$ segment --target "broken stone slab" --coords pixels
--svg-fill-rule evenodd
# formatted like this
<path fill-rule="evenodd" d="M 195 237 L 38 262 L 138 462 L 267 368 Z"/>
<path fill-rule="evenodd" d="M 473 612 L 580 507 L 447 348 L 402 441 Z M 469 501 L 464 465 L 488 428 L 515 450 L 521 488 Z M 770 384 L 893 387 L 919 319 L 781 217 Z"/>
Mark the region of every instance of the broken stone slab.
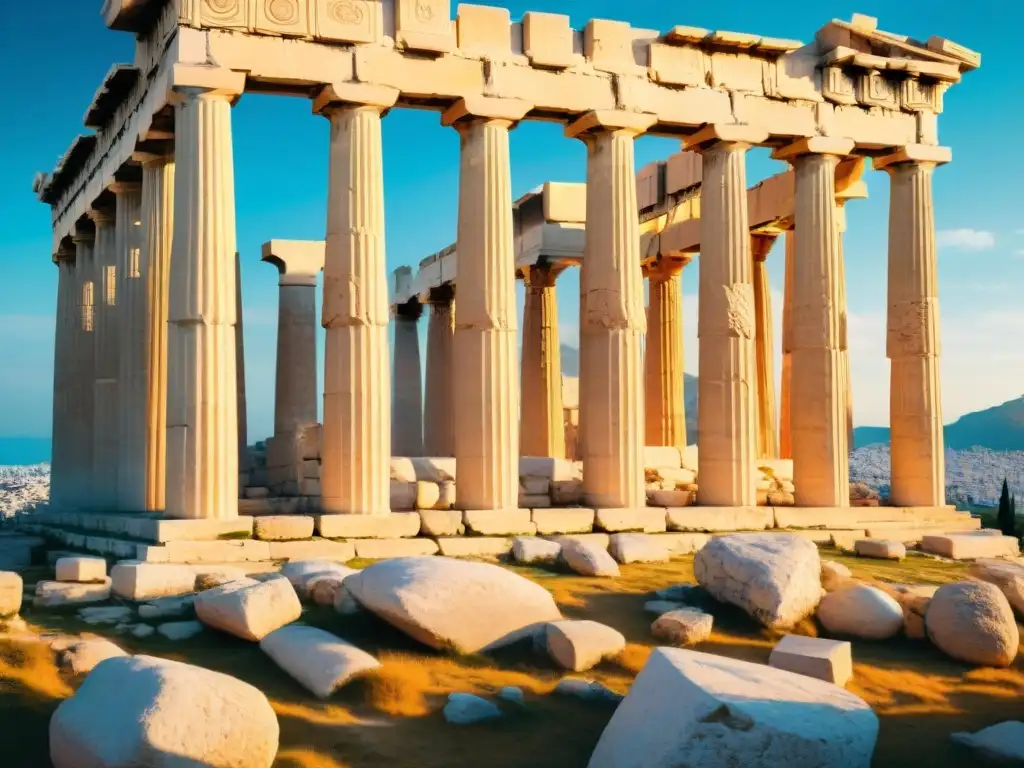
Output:
<path fill-rule="evenodd" d="M 562 547 L 558 543 L 535 537 L 516 537 L 513 542 L 512 553 L 515 561 L 523 564 L 542 563 L 553 563 L 557 561 L 560 555 Z"/>
<path fill-rule="evenodd" d="M 418 513 L 421 519 L 420 534 L 429 537 L 454 536 L 462 535 L 465 531 L 460 510 L 442 509 L 420 509 Z"/>
<path fill-rule="evenodd" d="M 267 541 L 288 541 L 308 539 L 312 537 L 314 532 L 314 520 L 311 516 L 295 515 L 268 515 L 254 518 L 254 526 L 253 533 L 256 539 Z"/>
<path fill-rule="evenodd" d="M 102 602 L 110 599 L 111 593 L 111 582 L 109 576 L 104 582 L 87 584 L 66 582 L 48 581 L 41 581 L 36 584 L 33 602 L 33 607 L 58 607 Z"/>
<path fill-rule="evenodd" d="M 562 619 L 550 593 L 541 586 L 497 565 L 442 557 L 405 557 L 375 563 L 345 581 L 345 586 L 362 606 L 414 638 L 436 649 L 470 653 L 497 648 L 537 634 L 545 623 Z"/>
<path fill-rule="evenodd" d="M 562 560 L 570 569 L 583 576 L 606 577 L 618 577 L 620 573 L 618 565 L 606 549 L 589 542 L 571 539 L 562 542 L 561 556 Z"/>
<path fill-rule="evenodd" d="M 901 560 L 906 557 L 906 548 L 904 544 L 898 541 L 883 539 L 858 539 L 854 545 L 854 550 L 858 556 L 881 559 Z"/>
<path fill-rule="evenodd" d="M 234 768 L 270 768 L 278 750 L 279 730 L 277 718 L 265 695 L 253 686 L 224 674 L 186 664 L 147 656 L 112 658 L 92 670 L 75 694 L 62 702 L 53 715 L 49 727 L 50 757 L 55 767 L 153 765 L 154 755 L 172 756 L 179 765 L 230 766 Z"/>
<path fill-rule="evenodd" d="M 156 632 L 168 640 L 177 641 L 189 639 L 199 634 L 204 630 L 204 626 L 201 622 L 193 620 L 186 621 L 166 622 L 157 626 Z"/>
<path fill-rule="evenodd" d="M 438 554 L 439 546 L 436 541 L 426 538 L 402 538 L 400 539 L 360 539 L 355 542 L 356 556 L 363 559 L 380 560 L 395 558 L 431 555 Z"/>
<path fill-rule="evenodd" d="M 132 610 L 126 606 L 93 606 L 83 608 L 78 611 L 78 617 L 84 622 L 91 625 L 100 624 L 117 624 L 127 620 L 132 616 Z"/>
<path fill-rule="evenodd" d="M 387 515 L 365 515 L 327 514 L 319 516 L 317 529 L 320 536 L 327 538 L 362 539 L 385 539 L 415 537 L 420 533 L 421 517 L 417 512 L 393 512 Z"/>
<path fill-rule="evenodd" d="M 580 533 L 590 533 L 594 529 L 595 513 L 594 509 L 578 508 L 558 508 L 556 509 L 532 509 L 531 520 L 535 525 L 537 535 L 550 535 Z"/>
<path fill-rule="evenodd" d="M 955 742 L 971 749 L 988 760 L 1017 764 L 1024 762 L 1024 722 L 1016 721 L 1005 721 L 973 733 L 959 732 L 951 733 L 951 739 Z"/>
<path fill-rule="evenodd" d="M 821 768 L 869 768 L 877 737 L 879 721 L 869 706 L 858 697 L 832 684 L 771 667 L 678 648 L 655 648 L 600 738 L 589 763 L 589 768 L 668 768 L 678 765 L 681 754 L 689 765 L 740 765 L 752 768 L 766 768 L 783 765 L 817 766 Z"/>
<path fill-rule="evenodd" d="M 932 643 L 949 656 L 969 663 L 983 666 L 1006 667 L 1014 661 L 1019 645 L 1019 631 L 1010 604 L 999 588 L 986 582 L 960 582 L 944 585 L 938 589 L 928 606 L 925 618 L 927 634 Z"/>
<path fill-rule="evenodd" d="M 183 616 L 193 613 L 194 595 L 185 595 L 187 596 L 158 598 L 138 607 L 139 617 L 146 620 L 153 619 Z"/>
<path fill-rule="evenodd" d="M 258 641 L 271 632 L 299 618 L 302 611 L 296 591 L 287 578 L 277 577 L 264 582 L 250 580 L 234 582 L 197 594 L 194 605 L 198 619 L 206 625 L 246 640 Z"/>
<path fill-rule="evenodd" d="M 189 594 L 194 591 L 196 578 L 194 570 L 185 566 L 165 564 L 145 563 L 121 563 L 114 566 L 111 570 L 112 587 L 114 594 L 130 600 L 147 601 L 154 598 Z"/>
<path fill-rule="evenodd" d="M 107 576 L 107 564 L 105 559 L 94 557 L 65 557 L 57 560 L 55 566 L 55 577 L 57 581 L 70 582 L 102 582 Z"/>
<path fill-rule="evenodd" d="M 852 676 L 852 645 L 847 641 L 843 641 L 788 634 L 772 650 L 769 660 L 769 666 L 832 683 L 843 688 Z"/>
<path fill-rule="evenodd" d="M 615 629 L 594 621 L 584 620 L 563 620 L 547 623 L 545 635 L 546 649 L 553 660 L 562 667 L 571 671 L 579 672 L 588 670 L 600 663 L 603 659 L 612 657 L 622 652 L 626 644 L 625 637 Z"/>
<path fill-rule="evenodd" d="M 314 627 L 295 624 L 282 627 L 266 635 L 260 642 L 261 649 L 280 667 L 304 687 L 320 699 L 328 699 L 336 690 L 355 678 L 362 676 L 380 667 L 380 663 L 370 654 L 324 630 Z"/>
<path fill-rule="evenodd" d="M 667 562 L 670 558 L 670 553 L 668 547 L 653 535 L 642 533 L 617 533 L 610 536 L 609 553 L 619 564 Z"/>
<path fill-rule="evenodd" d="M 21 609 L 24 592 L 24 584 L 21 576 L 13 571 L 1 571 L 0 576 L 0 617 L 10 617 L 18 614 Z"/>
<path fill-rule="evenodd" d="M 106 639 L 93 637 L 74 641 L 62 650 L 58 651 L 58 661 L 61 667 L 67 670 L 73 675 L 87 675 L 99 664 L 107 659 L 129 656 L 126 652 L 118 646 Z"/>
<path fill-rule="evenodd" d="M 458 725 L 465 725 L 500 718 L 503 712 L 493 703 L 473 694 L 461 693 L 450 693 L 443 711 L 446 722 Z"/>
<path fill-rule="evenodd" d="M 680 607 L 661 614 L 651 625 L 651 633 L 657 640 L 680 646 L 699 644 L 710 638 L 713 626 L 713 619 L 711 615 L 697 609 Z"/>
<path fill-rule="evenodd" d="M 465 536 L 461 537 L 440 537 L 436 539 L 440 554 L 446 557 L 471 557 L 492 558 L 509 554 L 513 547 L 513 539 L 504 537 L 480 536 Z"/>
<path fill-rule="evenodd" d="M 904 626 L 904 611 L 897 601 L 880 589 L 867 585 L 853 584 L 828 593 L 817 606 L 817 618 L 829 633 L 866 639 L 881 640 L 896 636 Z"/>
<path fill-rule="evenodd" d="M 467 530 L 475 534 L 486 536 L 499 536 L 532 535 L 536 534 L 536 527 L 531 518 L 531 510 L 526 508 L 513 510 L 463 510 L 463 522 Z"/>
<path fill-rule="evenodd" d="M 1014 537 L 972 534 L 926 535 L 922 537 L 921 548 L 926 552 L 943 556 L 955 560 L 962 560 L 984 558 L 1017 557 L 1020 553 L 1018 540 Z"/>

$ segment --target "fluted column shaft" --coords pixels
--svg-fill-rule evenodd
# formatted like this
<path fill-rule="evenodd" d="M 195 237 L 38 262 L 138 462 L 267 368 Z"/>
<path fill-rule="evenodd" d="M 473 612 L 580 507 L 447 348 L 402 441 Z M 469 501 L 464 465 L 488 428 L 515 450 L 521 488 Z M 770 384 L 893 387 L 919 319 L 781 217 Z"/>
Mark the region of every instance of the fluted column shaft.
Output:
<path fill-rule="evenodd" d="M 753 258 L 753 282 L 755 317 L 755 341 L 757 384 L 757 458 L 774 458 L 778 456 L 778 436 L 776 428 L 776 402 L 775 397 L 773 316 L 770 283 L 768 276 L 766 260 L 775 241 L 775 236 L 753 236 L 751 245 Z"/>
<path fill-rule="evenodd" d="M 521 455 L 565 458 L 565 436 L 556 279 L 561 270 L 548 266 L 537 266 L 524 269 L 525 295 L 521 380 L 520 447 Z"/>
<path fill-rule="evenodd" d="M 755 476 L 756 438 L 756 383 L 755 322 L 745 163 L 748 144 L 720 141 L 703 150 L 703 174 L 701 224 L 701 264 L 699 272 L 699 388 L 698 443 L 699 504 L 726 506 L 751 506 L 756 504 Z"/>
<path fill-rule="evenodd" d="M 117 507 L 123 511 L 143 511 L 146 507 L 146 469 L 145 436 L 147 358 L 146 297 L 147 286 L 145 280 L 147 268 L 142 247 L 141 216 L 141 187 L 137 184 L 115 183 L 114 190 L 117 198 L 116 215 L 117 285 L 117 323 L 119 327 L 118 396 L 117 410 L 119 459 Z"/>
<path fill-rule="evenodd" d="M 779 418 L 779 458 L 792 459 L 791 422 L 792 360 L 793 327 L 792 322 L 792 306 L 794 295 L 793 281 L 795 266 L 795 249 L 796 239 L 794 230 L 788 230 L 785 235 L 785 271 L 783 305 L 781 372 Z"/>
<path fill-rule="evenodd" d="M 852 387 L 848 338 L 848 315 L 845 270 L 845 257 L 843 241 L 846 229 L 845 200 L 837 198 L 837 231 L 838 266 L 839 284 L 838 309 L 840 320 L 840 358 L 843 371 L 843 379 L 846 387 L 845 400 L 848 450 L 852 450 L 854 446 L 853 427 L 853 408 Z"/>
<path fill-rule="evenodd" d="M 244 497 L 244 488 L 248 486 L 249 476 L 249 461 L 247 433 L 247 402 L 244 358 L 244 332 L 242 298 L 240 253 L 235 253 L 235 299 L 236 315 L 235 338 L 236 390 L 238 421 L 238 461 L 240 497 Z M 316 417 L 315 388 L 316 367 L 314 353 L 310 376 L 313 380 L 312 413 L 314 422 Z M 312 320 L 315 334 L 315 309 Z"/>
<path fill-rule="evenodd" d="M 645 399 L 646 445 L 685 448 L 687 443 L 686 418 L 684 392 L 684 355 L 682 301 L 682 276 L 683 262 L 664 260 L 648 269 L 648 293 L 649 297 L 645 359 Z"/>
<path fill-rule="evenodd" d="M 174 235 L 170 272 L 168 358 L 167 456 L 166 511 L 173 518 L 229 519 L 238 516 L 238 430 L 235 325 L 236 321 L 235 272 L 236 236 L 230 95 L 189 87 L 178 90 L 176 109 Z"/>
<path fill-rule="evenodd" d="M 585 252 L 580 278 L 585 299 L 581 304 L 581 342 L 586 368 L 580 379 L 580 415 L 581 451 L 584 467 L 584 493 L 588 504 L 601 508 L 633 508 L 646 506 L 643 466 L 644 390 L 640 344 L 646 331 L 636 197 L 633 129 L 599 129 L 585 135 L 588 150 Z"/>
<path fill-rule="evenodd" d="M 889 237 L 887 355 L 890 360 L 891 502 L 899 506 L 937 506 L 945 503 L 944 445 L 939 360 L 941 354 L 932 178 L 936 162 L 912 161 L 887 166 L 891 179 Z"/>
<path fill-rule="evenodd" d="M 427 337 L 424 424 L 424 451 L 427 456 L 454 456 L 454 420 L 455 416 L 453 354 L 455 306 L 453 291 L 449 285 L 433 291 L 430 297 Z"/>
<path fill-rule="evenodd" d="M 153 157 L 143 161 L 143 183 L 142 216 L 144 233 L 143 258 L 145 269 L 143 276 L 146 290 L 143 323 L 145 332 L 144 364 L 141 376 L 145 390 L 144 434 L 145 478 L 145 496 L 144 509 L 151 511 L 163 510 L 165 505 L 167 417 L 169 288 L 171 255 L 173 235 L 174 163 L 172 157 Z"/>
<path fill-rule="evenodd" d="M 394 317 L 394 367 L 392 383 L 392 418 L 391 451 L 393 456 L 420 456 L 424 454 L 423 439 L 423 385 L 419 335 L 419 320 L 422 314 L 422 305 L 415 300 L 397 308 Z"/>
<path fill-rule="evenodd" d="M 115 511 L 118 506 L 118 476 L 120 465 L 118 412 L 121 406 L 119 391 L 119 326 L 117 312 L 117 268 L 118 254 L 114 211 L 108 210 L 91 210 L 90 215 L 96 226 L 94 250 L 94 344 L 95 366 L 93 382 L 93 504 L 102 511 Z"/>
<path fill-rule="evenodd" d="M 331 122 L 327 226 L 322 323 L 326 330 L 325 378 L 321 480 L 323 512 L 379 515 L 390 514 L 390 369 L 388 355 L 388 329 L 389 315 L 385 253 L 383 167 L 380 106 L 333 106 L 326 113 Z"/>
<path fill-rule="evenodd" d="M 75 380 L 72 386 L 71 406 L 73 413 L 73 429 L 72 466 L 70 486 L 74 495 L 72 506 L 90 509 L 94 507 L 93 468 L 94 395 L 93 388 L 96 367 L 94 346 L 95 326 L 95 256 L 93 235 L 75 235 L 73 239 L 76 247 L 75 272 L 76 298 L 75 306 L 76 314 L 75 346 L 73 355 L 75 370 Z"/>
<path fill-rule="evenodd" d="M 72 490 L 71 481 L 74 436 L 71 411 L 72 388 L 76 386 L 74 364 L 71 358 L 74 352 L 73 339 L 76 330 L 75 313 L 74 255 L 61 253 L 57 257 L 58 282 L 54 350 L 54 359 L 50 491 L 50 504 L 57 507 L 63 507 L 75 502 Z"/>
<path fill-rule="evenodd" d="M 300 425 L 317 423 L 317 366 L 315 301 L 316 297 L 316 276 L 282 274 L 280 279 L 279 292 L 274 434 L 278 435 L 296 430 Z"/>
<path fill-rule="evenodd" d="M 516 374 L 517 323 L 508 120 L 473 118 L 455 124 L 460 135 L 461 151 L 457 251 L 460 292 L 454 335 L 454 396 L 460 412 L 455 422 L 455 454 L 458 470 L 458 506 L 464 509 L 508 510 L 518 508 L 519 484 L 519 383 Z"/>

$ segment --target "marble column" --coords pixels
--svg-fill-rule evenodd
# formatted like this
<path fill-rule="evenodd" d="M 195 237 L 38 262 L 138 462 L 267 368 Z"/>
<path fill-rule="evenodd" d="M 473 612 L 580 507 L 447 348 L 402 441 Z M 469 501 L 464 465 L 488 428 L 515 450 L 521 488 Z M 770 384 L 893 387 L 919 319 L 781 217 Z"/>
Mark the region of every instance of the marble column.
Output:
<path fill-rule="evenodd" d="M 585 299 L 581 304 L 581 346 L 587 347 L 582 356 L 586 367 L 580 377 L 580 420 L 584 474 L 584 494 L 588 505 L 600 508 L 638 508 L 646 506 L 643 459 L 644 437 L 644 390 L 641 346 L 646 329 L 636 199 L 634 140 L 653 123 L 653 116 L 611 112 L 593 112 L 566 127 L 567 135 L 583 140 L 588 149 L 585 246 L 580 278 Z"/>
<path fill-rule="evenodd" d="M 757 458 L 776 458 L 778 454 L 778 437 L 776 427 L 776 405 L 775 394 L 773 316 L 770 283 L 768 276 L 766 260 L 775 242 L 775 236 L 754 235 L 751 239 L 755 320 L 755 342 L 757 385 Z"/>
<path fill-rule="evenodd" d="M 891 504 L 898 506 L 937 506 L 945 504 L 945 477 L 941 387 L 939 360 L 941 353 L 932 177 L 935 167 L 952 159 L 948 148 L 911 145 L 892 155 L 874 160 L 874 167 L 886 170 L 891 179 L 889 234 L 887 356 L 890 360 Z"/>
<path fill-rule="evenodd" d="M 785 270 L 783 307 L 781 371 L 779 421 L 779 458 L 792 459 L 791 422 L 792 365 L 793 331 L 793 318 L 792 305 L 794 297 L 794 287 L 793 282 L 795 266 L 796 231 L 791 229 L 785 233 Z"/>
<path fill-rule="evenodd" d="M 423 436 L 423 382 L 419 335 L 419 321 L 423 311 L 423 305 L 415 299 L 394 308 L 394 338 L 392 392 L 391 450 L 393 456 L 415 457 L 424 455 Z"/>
<path fill-rule="evenodd" d="M 111 207 L 89 209 L 89 215 L 96 227 L 94 250 L 94 345 L 95 365 L 93 383 L 93 449 L 92 480 L 94 505 L 101 512 L 113 512 L 118 510 L 118 474 L 120 465 L 119 442 L 119 411 L 121 404 L 118 381 L 119 371 L 119 327 L 117 313 L 117 249 L 115 219 L 115 210 Z"/>
<path fill-rule="evenodd" d="M 93 455 L 94 405 L 93 384 L 95 377 L 95 263 L 95 236 L 91 226 L 87 228 L 80 222 L 73 237 L 76 253 L 75 261 L 76 325 L 73 354 L 75 377 L 73 384 L 71 402 L 73 431 L 72 466 L 69 484 L 74 497 L 73 506 L 88 509 L 94 508 L 93 468 Z"/>
<path fill-rule="evenodd" d="M 236 321 L 235 272 L 236 239 L 231 111 L 233 102 L 244 88 L 244 76 L 217 70 L 192 84 L 175 87 L 175 177 L 174 228 L 169 295 L 166 513 L 175 518 L 230 519 L 238 515 L 238 430 L 235 325 Z"/>
<path fill-rule="evenodd" d="M 117 268 L 116 281 L 116 322 L 118 326 L 118 401 L 116 412 L 118 423 L 118 465 L 117 508 L 122 511 L 143 511 L 146 507 L 146 456 L 145 452 L 146 380 L 148 361 L 146 351 L 146 284 L 144 280 L 145 267 L 141 234 L 141 185 L 137 183 L 116 182 L 111 188 L 117 199 L 115 235 Z"/>
<path fill-rule="evenodd" d="M 556 280 L 562 269 L 547 264 L 524 268 L 525 297 L 521 369 L 520 450 L 523 456 L 565 458 L 565 435 Z"/>
<path fill-rule="evenodd" d="M 149 512 L 165 509 L 168 357 L 168 310 L 172 240 L 173 236 L 174 166 L 173 157 L 165 155 L 147 155 L 139 158 L 143 167 L 142 215 L 144 242 L 142 251 L 145 268 L 146 298 L 143 322 L 145 335 L 145 363 L 142 373 L 145 390 L 144 439 L 144 452 L 146 467 L 144 508 Z"/>
<path fill-rule="evenodd" d="M 324 244 L 319 242 L 275 240 L 264 244 L 262 259 L 276 267 L 279 273 L 279 291 L 274 430 L 275 436 L 295 432 L 300 426 L 317 423 L 317 384 L 316 313 L 315 309 L 317 277 L 324 265 Z"/>
<path fill-rule="evenodd" d="M 453 285 L 447 284 L 431 290 L 428 301 L 429 309 L 427 336 L 424 423 L 424 452 L 427 456 L 438 457 L 454 456 L 454 421 L 455 417 L 453 355 L 455 307 Z"/>
<path fill-rule="evenodd" d="M 314 110 L 330 119 L 330 139 L 327 226 L 322 317 L 326 335 L 321 483 L 323 512 L 371 515 L 390 514 L 390 374 L 388 340 L 389 307 L 385 244 L 383 169 L 381 115 L 398 100 L 395 89 L 352 88 L 361 103 L 352 104 L 333 89 L 325 89 L 314 104 Z"/>
<path fill-rule="evenodd" d="M 767 139 L 765 132 L 746 126 L 711 125 L 686 140 L 686 148 L 702 151 L 703 159 L 698 335 L 699 339 L 698 502 L 710 506 L 752 506 L 756 504 L 757 406 L 755 383 L 757 379 L 755 341 L 756 328 L 751 249 L 747 208 L 746 149 Z"/>
<path fill-rule="evenodd" d="M 244 330 L 242 300 L 242 287 L 240 254 L 235 252 L 235 297 L 236 317 L 235 336 L 236 388 L 238 431 L 238 452 L 239 486 L 240 498 L 245 498 L 245 489 L 249 482 L 249 468 L 246 383 L 245 375 Z M 315 357 L 313 372 L 315 392 Z M 314 395 L 314 416 L 315 414 L 315 394 Z"/>
<path fill-rule="evenodd" d="M 460 101 L 443 115 L 442 123 L 456 127 L 460 136 L 459 208 L 456 249 L 460 290 L 453 345 L 454 397 L 459 410 L 455 423 L 455 456 L 458 469 L 458 506 L 463 509 L 512 510 L 519 508 L 519 382 L 516 374 L 517 320 L 509 142 L 509 130 L 530 108 L 521 102 L 479 98 Z"/>
<path fill-rule="evenodd" d="M 798 233 L 793 280 L 792 325 L 792 401 L 798 405 L 791 410 L 790 422 L 796 501 L 799 506 L 849 507 L 849 459 L 846 409 L 847 389 L 841 352 L 840 259 L 835 182 L 835 171 L 841 159 L 853 151 L 853 141 L 818 138 L 799 141 L 776 151 L 774 157 L 791 161 L 795 169 L 795 226 Z"/>
<path fill-rule="evenodd" d="M 848 450 L 853 450 L 854 444 L 853 405 L 848 336 L 848 316 L 845 271 L 845 257 L 843 241 L 846 228 L 845 199 L 837 196 L 837 230 L 838 268 L 839 284 L 838 309 L 840 320 L 840 358 L 846 390 L 845 404 L 847 428 Z"/>
<path fill-rule="evenodd" d="M 58 268 L 58 282 L 54 348 L 53 394 L 50 487 L 50 505 L 56 508 L 64 508 L 76 504 L 71 484 L 74 435 L 71 404 L 73 389 L 77 384 L 72 357 L 74 353 L 76 290 L 74 282 L 75 254 L 73 250 L 61 248 L 54 257 L 54 262 Z"/>
<path fill-rule="evenodd" d="M 687 443 L 686 417 L 684 393 L 684 355 L 682 301 L 682 270 L 687 262 L 662 258 L 647 268 L 649 298 L 645 360 L 645 396 L 646 446 L 671 446 L 684 449 Z"/>

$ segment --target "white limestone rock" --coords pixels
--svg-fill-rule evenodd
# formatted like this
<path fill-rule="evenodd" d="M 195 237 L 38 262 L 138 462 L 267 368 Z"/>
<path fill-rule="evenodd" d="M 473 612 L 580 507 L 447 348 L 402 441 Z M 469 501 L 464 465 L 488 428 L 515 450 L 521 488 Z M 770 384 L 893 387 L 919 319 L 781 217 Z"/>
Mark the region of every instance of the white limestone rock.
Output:
<path fill-rule="evenodd" d="M 852 647 L 850 642 L 794 635 L 786 635 L 772 650 L 769 660 L 769 666 L 819 679 L 843 687 L 852 676 Z"/>
<path fill-rule="evenodd" d="M 178 596 L 193 593 L 195 586 L 196 577 L 194 571 L 186 566 L 155 563 L 121 563 L 114 566 L 111 570 L 112 587 L 114 594 L 127 599 L 140 601 L 169 596 Z"/>
<path fill-rule="evenodd" d="M 833 591 L 842 587 L 847 582 L 852 579 L 852 572 L 843 564 L 831 561 L 821 561 L 821 585 L 827 591 Z"/>
<path fill-rule="evenodd" d="M 792 626 L 813 612 L 821 598 L 820 561 L 815 543 L 796 535 L 751 533 L 729 535 L 713 538 L 694 557 L 694 572 L 698 582 L 716 599 L 736 605 L 768 628 L 783 629 Z"/>
<path fill-rule="evenodd" d="M 319 698 L 326 699 L 337 689 L 356 677 L 366 674 L 380 667 L 380 663 L 368 653 L 332 634 L 316 627 L 293 624 L 271 632 L 260 641 L 260 647 L 273 661 L 305 688 Z"/>
<path fill-rule="evenodd" d="M 438 557 L 408 557 L 377 562 L 345 580 L 345 586 L 361 605 L 419 641 L 437 649 L 450 649 L 460 653 L 473 653 L 502 646 L 538 633 L 544 623 L 561 619 L 561 615 L 550 593 L 542 587 L 497 565 Z"/>
<path fill-rule="evenodd" d="M 124 657 L 128 655 L 123 649 L 106 639 L 95 637 L 75 641 L 59 653 L 59 665 L 74 675 L 84 675 L 90 673 L 97 665 L 106 660 L 112 658 Z"/>
<path fill-rule="evenodd" d="M 563 548 L 559 543 L 535 537 L 521 537 L 514 538 L 512 553 L 515 561 L 523 564 L 542 563 L 553 563 L 557 561 Z"/>
<path fill-rule="evenodd" d="M 564 563 L 575 572 L 585 576 L 606 577 L 616 577 L 620 575 L 619 567 L 607 550 L 588 541 L 563 538 L 561 542 L 561 557 Z"/>
<path fill-rule="evenodd" d="M 111 584 L 109 576 L 101 583 L 79 583 L 48 581 L 41 581 L 36 584 L 33 602 L 33 607 L 59 607 L 103 602 L 110 599 L 111 593 Z"/>
<path fill-rule="evenodd" d="M 579 672 L 591 669 L 604 659 L 617 655 L 624 650 L 626 643 L 625 637 L 615 629 L 594 621 L 584 620 L 563 620 L 549 623 L 546 628 L 546 648 L 552 659 L 563 668 L 573 671 Z"/>
<path fill-rule="evenodd" d="M 993 559 L 983 559 L 973 562 L 968 571 L 969 575 L 976 579 L 993 584 L 1001 590 L 1018 616 L 1024 617 L 1024 563 Z"/>
<path fill-rule="evenodd" d="M 1016 721 L 1005 721 L 973 733 L 959 732 L 951 734 L 952 740 L 975 751 L 982 757 L 990 760 L 1016 764 L 1024 763 L 1024 722 Z"/>
<path fill-rule="evenodd" d="M 107 563 L 103 558 L 93 557 L 64 557 L 58 559 L 55 564 L 55 577 L 57 581 L 70 582 L 101 582 L 107 577 Z"/>
<path fill-rule="evenodd" d="M 834 685 L 767 666 L 676 648 L 659 648 L 654 651 L 604 731 L 588 764 L 589 768 L 676 768 L 680 766 L 743 766 L 747 768 L 776 768 L 784 765 L 805 768 L 869 768 L 878 732 L 878 720 L 866 702 Z"/>
<path fill-rule="evenodd" d="M 884 539 L 860 539 L 854 542 L 854 550 L 858 556 L 871 558 L 882 559 L 903 560 L 906 556 L 906 547 L 902 542 Z"/>
<path fill-rule="evenodd" d="M 461 693 L 451 693 L 443 710 L 445 719 L 449 724 L 466 725 L 502 717 L 502 712 L 494 703 L 473 694 Z"/>
<path fill-rule="evenodd" d="M 651 625 L 652 635 L 660 641 L 679 646 L 693 645 L 705 641 L 710 637 L 713 626 L 713 616 L 699 610 L 690 608 L 683 608 L 662 613 Z"/>
<path fill-rule="evenodd" d="M 342 579 L 352 574 L 355 570 L 334 561 L 324 560 L 293 560 L 284 565 L 281 570 L 281 575 L 287 578 L 301 597 L 308 598 L 311 586 L 318 578 L 330 576 Z"/>
<path fill-rule="evenodd" d="M 19 574 L 11 571 L 1 571 L 0 576 L 0 617 L 8 617 L 17 615 L 21 608 L 24 590 L 23 580 Z"/>
<path fill-rule="evenodd" d="M 670 553 L 667 545 L 656 537 L 643 533 L 617 533 L 610 536 L 609 553 L 619 564 L 667 562 L 670 558 Z"/>
<path fill-rule="evenodd" d="M 205 566 L 194 569 L 195 575 L 195 591 L 202 591 L 219 586 L 240 579 L 247 578 L 246 573 L 241 567 L 225 566 L 213 567 Z"/>
<path fill-rule="evenodd" d="M 247 640 L 258 641 L 271 632 L 299 618 L 302 609 L 294 588 L 286 578 L 277 577 L 264 582 L 250 580 L 233 582 L 198 594 L 194 604 L 197 618 L 206 625 Z"/>
<path fill-rule="evenodd" d="M 199 634 L 204 630 L 204 626 L 201 622 L 193 620 L 188 621 L 166 622 L 157 626 L 156 630 L 160 635 L 169 640 L 176 641 L 189 639 Z"/>
<path fill-rule="evenodd" d="M 941 650 L 954 658 L 970 663 L 984 666 L 1007 667 L 1013 662 L 1019 646 L 1019 632 L 1010 604 L 997 586 L 984 582 L 960 582 L 942 586 L 937 590 L 928 607 L 925 622 L 928 638 Z"/>
<path fill-rule="evenodd" d="M 251 685 L 223 674 L 179 662 L 145 656 L 109 659 L 96 667 L 73 696 L 61 703 L 51 718 L 49 731 L 51 760 L 56 768 L 126 768 L 130 766 L 205 766 L 209 768 L 271 768 L 278 748 L 279 728 L 276 716 L 264 694 Z"/>
<path fill-rule="evenodd" d="M 903 609 L 897 601 L 878 588 L 866 585 L 851 585 L 827 594 L 817 607 L 817 618 L 829 633 L 868 639 L 886 639 L 896 636 L 903 627 L 904 619 Z"/>

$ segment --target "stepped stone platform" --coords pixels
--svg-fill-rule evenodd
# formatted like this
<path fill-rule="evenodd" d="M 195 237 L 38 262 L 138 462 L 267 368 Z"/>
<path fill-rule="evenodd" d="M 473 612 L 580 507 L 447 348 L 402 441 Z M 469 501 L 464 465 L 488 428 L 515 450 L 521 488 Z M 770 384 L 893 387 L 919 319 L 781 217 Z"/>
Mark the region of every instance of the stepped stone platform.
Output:
<path fill-rule="evenodd" d="M 244 513 L 256 500 L 241 501 L 239 517 L 231 520 L 174 520 L 151 514 L 113 514 L 68 510 L 43 511 L 19 523 L 20 532 L 70 552 L 98 554 L 112 558 L 165 563 L 250 563 L 315 558 L 344 562 L 356 557 L 371 559 L 438 553 L 455 557 L 496 556 L 510 552 L 516 535 L 537 535 L 551 538 L 585 536 L 606 543 L 610 533 L 636 531 L 663 537 L 671 550 L 681 554 L 697 550 L 712 536 L 741 531 L 794 532 L 820 544 L 852 549 L 857 538 L 891 539 L 914 545 L 929 537 L 967 534 L 980 529 L 980 520 L 951 506 L 910 508 L 882 507 L 824 508 L 775 507 L 647 507 L 628 509 L 591 509 L 580 507 L 523 509 L 500 512 L 477 510 L 420 510 L 377 517 L 299 513 L 273 499 L 262 499 L 284 523 L 276 526 L 274 517 L 260 517 L 261 525 L 254 526 L 255 517 Z M 313 536 L 289 540 L 286 530 L 313 531 Z"/>

